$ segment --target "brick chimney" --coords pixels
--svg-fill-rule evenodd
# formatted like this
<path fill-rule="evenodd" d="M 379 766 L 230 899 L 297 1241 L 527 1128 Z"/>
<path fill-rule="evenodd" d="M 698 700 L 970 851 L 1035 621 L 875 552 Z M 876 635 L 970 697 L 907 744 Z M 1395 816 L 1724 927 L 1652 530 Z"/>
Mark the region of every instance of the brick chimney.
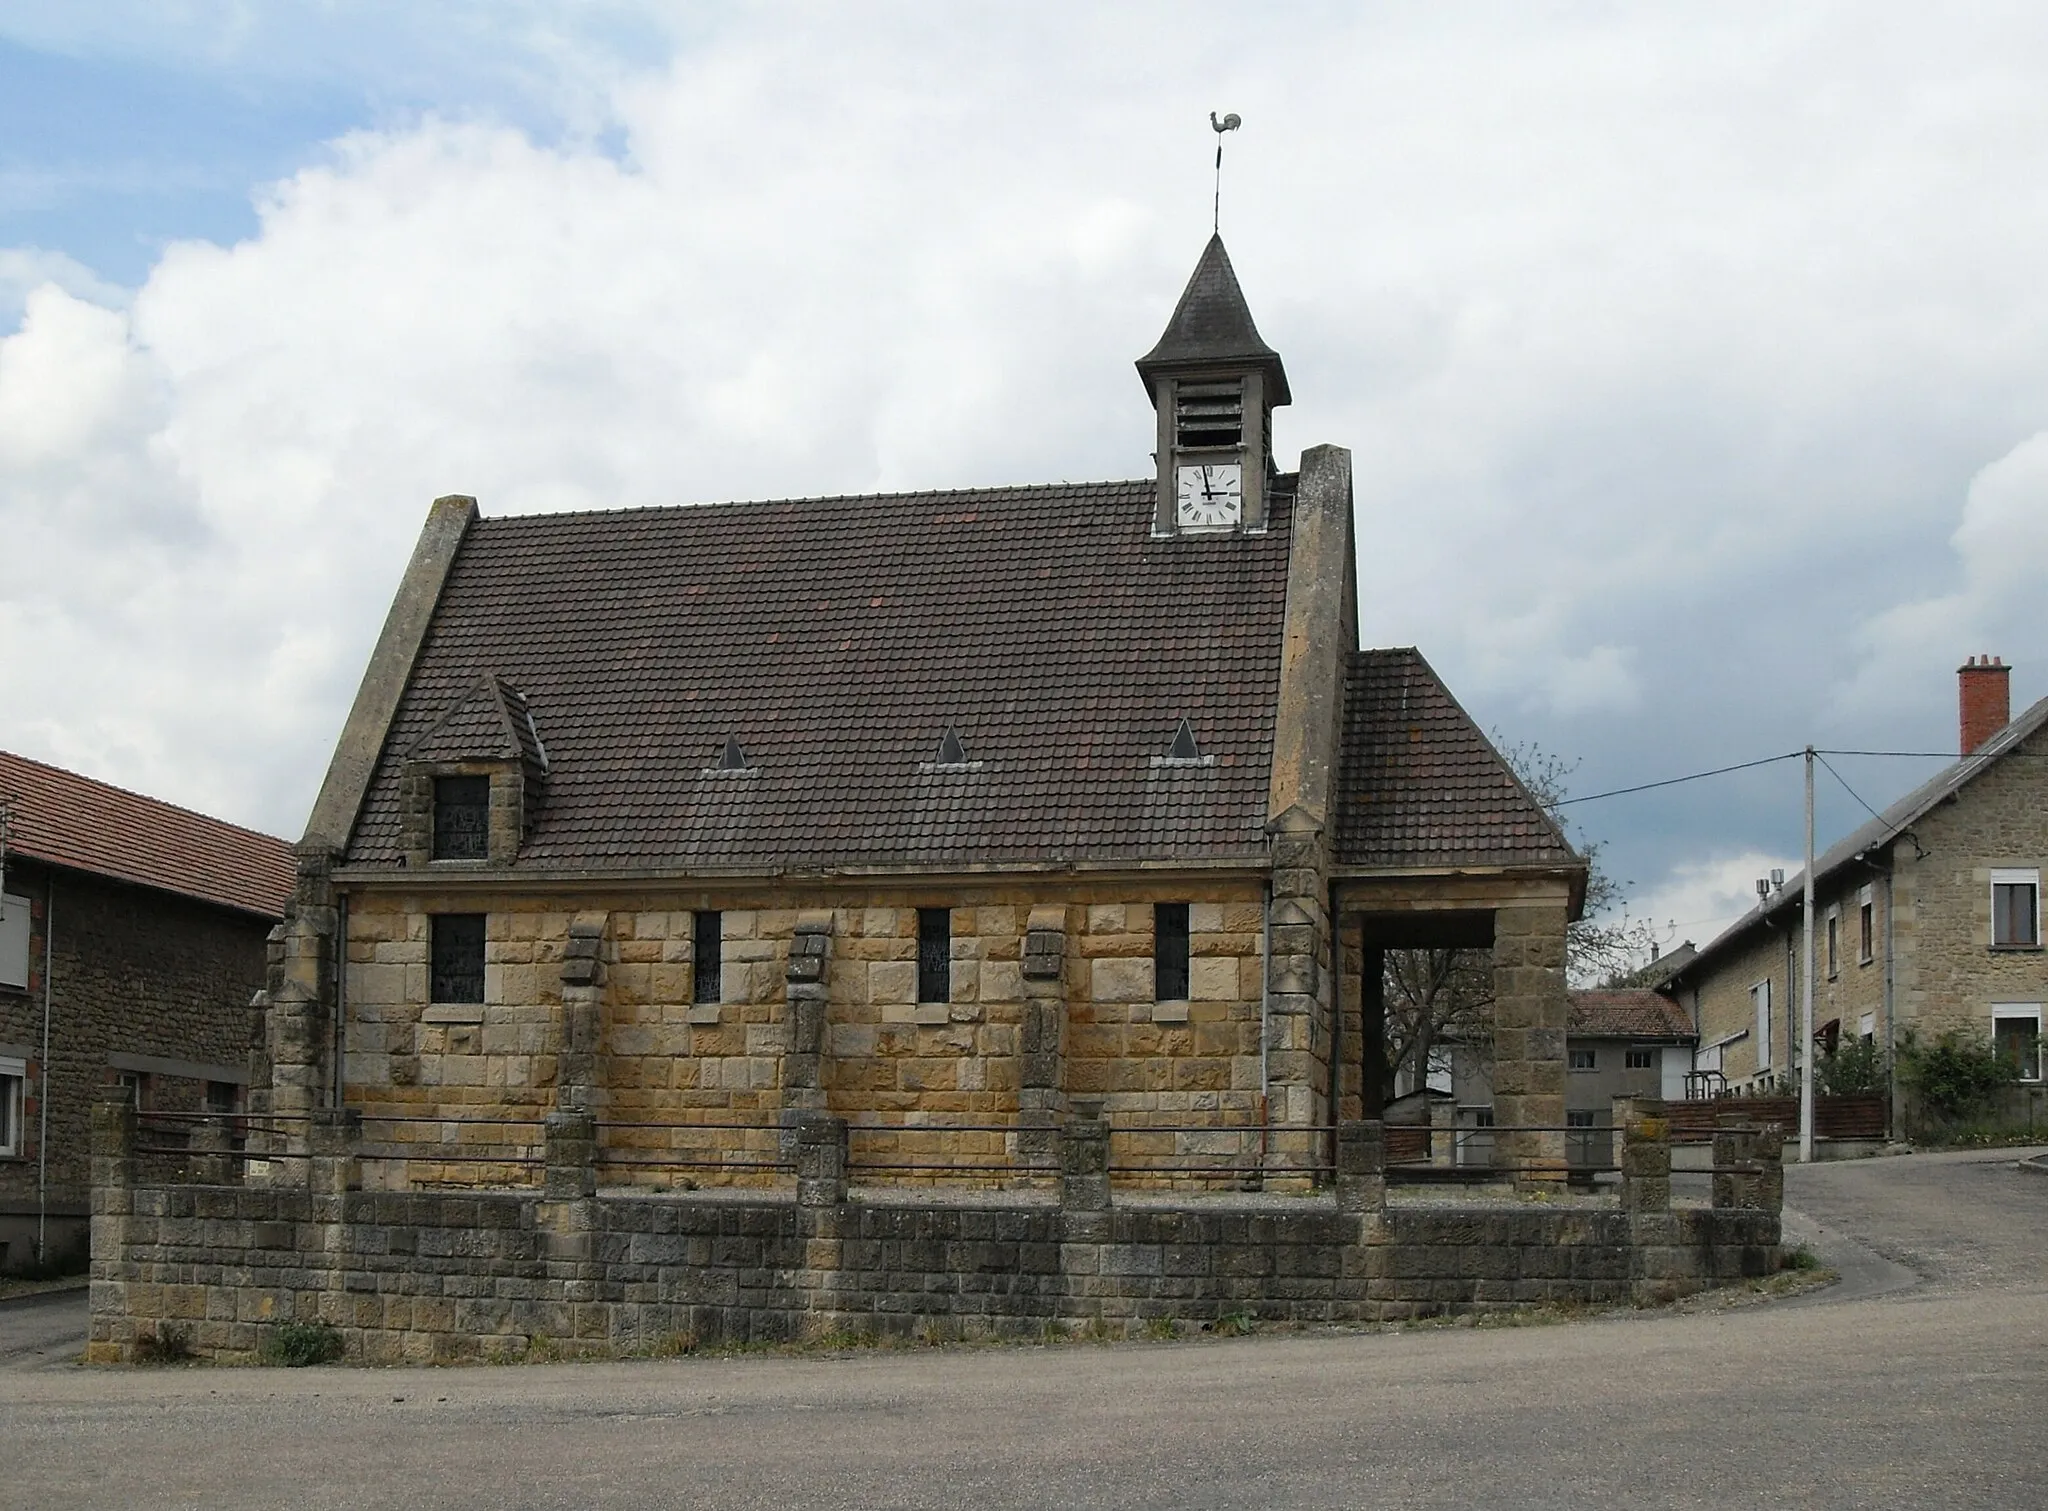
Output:
<path fill-rule="evenodd" d="M 2010 721 L 2009 668 L 1996 657 L 1972 655 L 1958 670 L 1960 753 L 1964 756 L 1972 755 Z"/>

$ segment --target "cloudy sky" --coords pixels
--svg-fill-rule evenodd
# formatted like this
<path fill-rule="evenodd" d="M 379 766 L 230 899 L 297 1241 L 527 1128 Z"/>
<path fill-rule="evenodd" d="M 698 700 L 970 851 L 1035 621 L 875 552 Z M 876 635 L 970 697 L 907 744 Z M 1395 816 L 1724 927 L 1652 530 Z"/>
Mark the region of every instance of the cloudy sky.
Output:
<path fill-rule="evenodd" d="M 2048 6 L 2021 4 L 1542 4 L 800 5 L 232 0 L 0 1 L 0 745 L 285 835 L 297 835 L 408 548 L 434 495 L 469 491 L 492 513 L 1145 474 L 1152 418 L 1130 362 L 1156 338 L 1209 229 L 1211 108 L 1243 114 L 1227 163 L 1222 227 L 1264 335 L 1285 355 L 1297 402 L 1275 424 L 1282 459 L 1323 441 L 1355 450 L 1364 637 L 1422 648 L 1485 727 L 1574 760 L 1581 795 L 1800 747 L 1952 748 L 1955 665 L 1980 650 L 2013 662 L 2016 706 L 2048 691 L 2048 191 Z M 1572 810 L 1647 913 L 1701 939 L 1799 846 L 1796 762 Z M 1834 764 L 1880 806 L 1937 763 L 1851 757 Z M 1823 776 L 1822 843 L 1862 811 Z"/>

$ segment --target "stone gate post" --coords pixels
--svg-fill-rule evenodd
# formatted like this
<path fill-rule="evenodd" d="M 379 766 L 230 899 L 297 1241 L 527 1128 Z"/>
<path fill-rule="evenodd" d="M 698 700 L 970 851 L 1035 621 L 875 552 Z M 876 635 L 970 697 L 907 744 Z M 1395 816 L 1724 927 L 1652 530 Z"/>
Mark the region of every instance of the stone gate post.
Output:
<path fill-rule="evenodd" d="M 1380 1121 L 1348 1121 L 1338 1126 L 1335 1180 L 1337 1203 L 1340 1210 L 1364 1214 L 1376 1214 L 1384 1211 L 1386 1191 L 1384 1129 Z"/>
<path fill-rule="evenodd" d="M 1020 1165 L 1055 1167 L 1059 1162 L 1060 1125 L 1068 1108 L 1064 1088 L 1064 1063 L 1067 1010 L 1064 987 L 1066 908 L 1060 904 L 1032 908 L 1028 918 L 1021 969 L 1025 1001 L 1020 1033 L 1020 1075 L 1017 1156 Z"/>
<path fill-rule="evenodd" d="M 1500 907 L 1494 917 L 1494 964 L 1495 1014 L 1493 1084 L 1497 1150 L 1520 1188 L 1549 1188 L 1562 1183 L 1566 1174 L 1565 1102 L 1567 1005 L 1564 969 L 1567 916 L 1565 903 Z"/>
<path fill-rule="evenodd" d="M 1060 1203 L 1069 1212 L 1104 1212 L 1111 1206 L 1109 1169 L 1110 1125 L 1105 1120 L 1071 1118 L 1062 1126 L 1060 1146 Z"/>

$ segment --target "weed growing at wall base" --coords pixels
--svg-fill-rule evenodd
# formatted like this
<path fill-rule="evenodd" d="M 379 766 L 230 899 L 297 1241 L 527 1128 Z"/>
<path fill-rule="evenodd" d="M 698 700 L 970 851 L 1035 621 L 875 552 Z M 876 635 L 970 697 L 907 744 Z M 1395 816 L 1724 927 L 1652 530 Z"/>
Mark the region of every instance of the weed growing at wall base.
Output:
<path fill-rule="evenodd" d="M 284 1367 L 302 1367 L 339 1361 L 345 1354 L 344 1340 L 336 1329 L 325 1323 L 286 1322 L 275 1327 L 264 1341 L 258 1356 L 263 1364 Z"/>

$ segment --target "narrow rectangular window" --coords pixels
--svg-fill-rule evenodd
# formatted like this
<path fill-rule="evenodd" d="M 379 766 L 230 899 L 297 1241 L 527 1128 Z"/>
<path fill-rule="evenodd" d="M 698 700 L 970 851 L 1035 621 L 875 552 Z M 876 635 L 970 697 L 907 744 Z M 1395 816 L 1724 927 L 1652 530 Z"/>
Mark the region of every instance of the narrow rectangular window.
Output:
<path fill-rule="evenodd" d="M 30 980 L 31 952 L 31 904 L 28 898 L 10 894 L 0 894 L 0 987 L 27 990 Z"/>
<path fill-rule="evenodd" d="M 698 1004 L 715 1004 L 722 1001 L 722 913 L 715 910 L 699 910 L 693 916 L 693 962 L 692 1001 Z"/>
<path fill-rule="evenodd" d="M 1859 962 L 1866 965 L 1872 963 L 1874 956 L 1874 905 L 1867 900 L 1859 906 Z"/>
<path fill-rule="evenodd" d="M 1655 1068 L 1657 1051 L 1653 1048 L 1639 1047 L 1630 1047 L 1625 1054 L 1625 1068 L 1633 1070 L 1647 1070 Z"/>
<path fill-rule="evenodd" d="M 1568 1048 L 1569 1069 L 1573 1071 L 1593 1071 L 1597 1069 L 1597 1052 L 1592 1048 Z"/>
<path fill-rule="evenodd" d="M 2041 1043 L 2041 1008 L 2037 1005 L 2000 1004 L 1993 1007 L 1993 1040 L 2000 1056 L 2016 1067 L 2019 1079 L 2024 1082 L 2040 1082 L 2043 1078 Z"/>
<path fill-rule="evenodd" d="M 205 1111 L 215 1114 L 232 1114 L 241 1111 L 242 1087 L 235 1082 L 210 1081 L 206 1082 Z"/>
<path fill-rule="evenodd" d="M 1757 983 L 1750 988 L 1755 1020 L 1755 1045 L 1756 1065 L 1759 1072 L 1772 1067 L 1772 1041 L 1771 982 L 1767 979 Z"/>
<path fill-rule="evenodd" d="M 2039 912 L 2039 873 L 2035 870 L 1994 870 L 1992 874 L 1992 943 L 1994 947 L 2032 948 L 2040 945 Z"/>
<path fill-rule="evenodd" d="M 1837 978 L 1839 971 L 1839 915 L 1831 909 L 1826 919 L 1826 974 L 1831 979 Z"/>
<path fill-rule="evenodd" d="M 431 859 L 439 860 L 484 860 L 489 858 L 489 811 L 490 781 L 488 776 L 445 776 L 435 778 Z"/>
<path fill-rule="evenodd" d="M 944 1003 L 951 999 L 951 910 L 946 908 L 920 908 L 918 912 L 919 934 L 918 975 L 918 1001 L 924 1003 Z"/>
<path fill-rule="evenodd" d="M 1189 905 L 1185 903 L 1162 903 L 1155 906 L 1155 1001 L 1178 1002 L 1188 1000 L 1190 985 Z"/>
<path fill-rule="evenodd" d="M 16 1157 L 25 1153 L 24 1134 L 24 1113 L 27 1072 L 26 1062 L 18 1059 L 0 1059 L 0 1157 Z"/>
<path fill-rule="evenodd" d="M 437 1003 L 479 1004 L 484 1002 L 486 914 L 436 914 L 431 921 L 430 1001 Z"/>

